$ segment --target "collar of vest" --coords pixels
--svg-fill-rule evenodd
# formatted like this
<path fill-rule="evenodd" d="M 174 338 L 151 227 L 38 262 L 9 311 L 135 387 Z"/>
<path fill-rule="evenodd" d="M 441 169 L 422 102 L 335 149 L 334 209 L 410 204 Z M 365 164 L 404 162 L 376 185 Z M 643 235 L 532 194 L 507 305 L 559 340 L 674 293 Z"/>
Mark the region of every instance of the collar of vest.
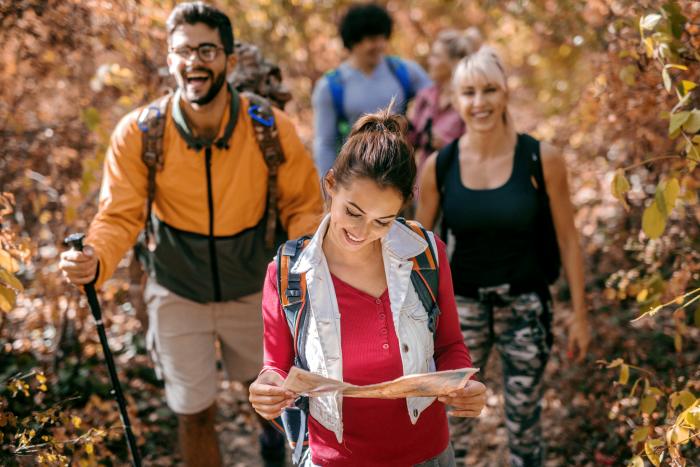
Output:
<path fill-rule="evenodd" d="M 381 245 L 388 253 L 393 255 L 404 261 L 417 256 L 424 251 L 428 246 L 426 241 L 409 227 L 395 220 L 386 235 L 380 239 Z M 292 274 L 299 274 L 304 273 L 318 266 L 321 262 L 323 257 L 322 242 L 330 221 L 330 214 L 327 214 L 309 243 L 306 248 L 302 251 L 301 255 L 292 269 Z"/>
<path fill-rule="evenodd" d="M 236 125 L 240 106 L 240 95 L 229 83 L 228 87 L 231 95 L 229 120 L 224 131 L 224 135 L 216 141 L 208 140 L 195 135 L 190 127 L 180 106 L 181 88 L 178 88 L 174 94 L 172 108 L 172 116 L 176 127 L 179 133 L 191 149 L 198 152 L 207 147 L 213 145 L 220 149 L 228 148 L 228 143 L 232 135 Z"/>

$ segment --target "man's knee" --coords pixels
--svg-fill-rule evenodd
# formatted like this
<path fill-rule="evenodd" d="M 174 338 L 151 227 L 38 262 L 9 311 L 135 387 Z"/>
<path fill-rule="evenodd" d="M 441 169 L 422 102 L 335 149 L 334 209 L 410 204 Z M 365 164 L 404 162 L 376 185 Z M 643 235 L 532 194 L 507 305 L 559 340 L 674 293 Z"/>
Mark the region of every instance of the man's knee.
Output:
<path fill-rule="evenodd" d="M 214 403 L 213 405 L 201 412 L 193 414 L 176 414 L 180 424 L 188 429 L 201 429 L 211 427 L 213 427 L 216 413 L 216 406 Z"/>

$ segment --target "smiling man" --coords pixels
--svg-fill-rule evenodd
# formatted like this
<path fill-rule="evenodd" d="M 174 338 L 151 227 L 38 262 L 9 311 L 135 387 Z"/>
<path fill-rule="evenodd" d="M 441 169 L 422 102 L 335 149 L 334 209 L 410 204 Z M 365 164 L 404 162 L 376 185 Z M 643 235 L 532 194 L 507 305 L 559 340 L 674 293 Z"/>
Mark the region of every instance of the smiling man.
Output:
<path fill-rule="evenodd" d="M 216 390 L 216 343 L 218 339 L 228 378 L 246 383 L 256 378 L 263 365 L 263 328 L 261 296 L 266 270 L 279 244 L 270 245 L 265 242 L 268 214 L 277 212 L 278 224 L 293 238 L 316 231 L 322 204 L 318 175 L 290 120 L 276 108 L 272 114 L 284 160 L 277 168 L 276 194 L 268 190 L 269 170 L 256 135 L 253 119 L 262 120 L 248 98 L 227 85 L 226 77 L 236 67 L 231 23 L 225 14 L 201 2 L 180 3 L 167 20 L 169 70 L 179 85 L 167 108 L 161 140 L 162 164 L 152 181 L 144 161 L 150 147 L 140 108 L 124 117 L 115 130 L 106 156 L 99 211 L 92 222 L 84 252 L 63 252 L 59 266 L 68 280 L 79 285 L 94 282 L 97 288 L 112 275 L 120 261 L 148 222 L 143 206 L 149 202 L 149 183 L 156 184 L 149 226 L 151 245 L 139 248 L 139 259 L 148 274 L 145 295 L 150 324 L 147 339 L 159 375 L 164 379 L 167 404 L 178 416 L 180 445 L 187 467 L 214 467 L 222 465 L 214 427 Z M 267 466 L 284 465 L 284 440 L 266 424 L 261 439 L 263 457 Z"/>

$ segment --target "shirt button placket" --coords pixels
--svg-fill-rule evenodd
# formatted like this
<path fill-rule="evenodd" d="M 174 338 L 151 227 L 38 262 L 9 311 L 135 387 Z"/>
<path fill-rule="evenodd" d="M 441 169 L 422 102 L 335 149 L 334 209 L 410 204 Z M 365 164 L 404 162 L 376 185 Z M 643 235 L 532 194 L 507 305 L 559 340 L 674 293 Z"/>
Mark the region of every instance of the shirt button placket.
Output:
<path fill-rule="evenodd" d="M 380 331 L 383 343 L 382 348 L 382 355 L 385 359 L 389 357 L 389 350 L 388 335 L 386 319 L 386 315 L 384 311 L 383 304 L 381 299 L 376 299 L 375 303 L 378 307 L 380 323 Z"/>

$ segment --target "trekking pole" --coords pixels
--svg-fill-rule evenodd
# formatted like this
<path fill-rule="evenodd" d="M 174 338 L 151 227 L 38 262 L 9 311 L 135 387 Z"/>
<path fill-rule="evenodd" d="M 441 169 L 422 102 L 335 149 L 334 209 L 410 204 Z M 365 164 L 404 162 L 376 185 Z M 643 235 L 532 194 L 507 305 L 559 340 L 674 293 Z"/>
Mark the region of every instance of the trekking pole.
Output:
<path fill-rule="evenodd" d="M 109 347 L 102 319 L 100 306 L 93 283 L 83 285 L 91 312 L 94 318 L 108 370 L 109 376 L 113 389 L 112 393 L 117 401 L 121 420 L 126 435 L 127 443 L 134 467 L 141 467 L 141 460 L 136 445 L 136 441 L 131 428 L 126 407 L 126 403 L 116 371 L 113 357 Z M 83 251 L 83 242 L 84 234 L 80 233 L 76 233 L 71 235 L 65 239 L 65 243 L 71 246 L 72 250 Z"/>

